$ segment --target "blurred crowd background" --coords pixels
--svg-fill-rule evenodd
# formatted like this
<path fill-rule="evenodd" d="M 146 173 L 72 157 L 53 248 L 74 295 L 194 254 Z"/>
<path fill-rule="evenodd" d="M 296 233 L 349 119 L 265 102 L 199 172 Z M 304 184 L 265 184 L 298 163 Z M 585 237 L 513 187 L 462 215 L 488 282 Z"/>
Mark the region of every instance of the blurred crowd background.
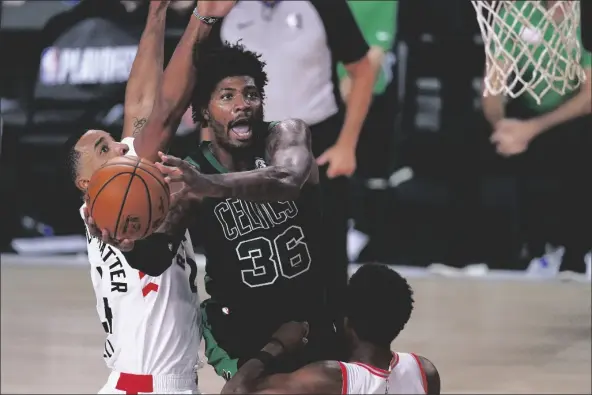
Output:
<path fill-rule="evenodd" d="M 358 146 L 356 174 L 349 179 L 352 198 L 350 206 L 351 232 L 364 242 L 350 259 L 361 262 L 376 261 L 418 266 L 439 262 L 458 267 L 477 262 L 487 263 L 490 268 L 525 269 L 532 258 L 544 254 L 545 245 L 563 245 L 567 227 L 555 197 L 562 193 L 558 179 L 569 175 L 537 174 L 527 194 L 517 181 L 521 171 L 520 158 L 502 158 L 488 140 L 492 130 L 481 111 L 484 48 L 472 5 L 466 0 L 384 0 L 376 1 L 350 1 L 350 6 L 369 44 L 383 48 L 384 60 L 374 91 L 374 99 Z M 66 185 L 71 182 L 64 171 L 65 154 L 62 146 L 68 137 L 85 129 L 104 129 L 117 136 L 121 133 L 125 85 L 147 15 L 146 1 L 102 0 L 71 1 L 2 1 L 0 11 L 0 88 L 2 124 L 0 190 L 1 251 L 15 251 L 14 240 L 82 234 L 84 227 L 78 211 L 80 196 Z M 196 2 L 174 0 L 167 21 L 166 58 L 171 56 Z M 197 144 L 201 136 L 189 117 L 184 118 L 170 152 L 181 157 Z M 551 147 L 533 159 L 532 167 L 559 160 Z M 104 23 L 87 28 L 82 22 L 99 17 Z M 538 243 L 529 244 L 535 231 Z M 583 149 L 572 154 L 582 156 Z"/>

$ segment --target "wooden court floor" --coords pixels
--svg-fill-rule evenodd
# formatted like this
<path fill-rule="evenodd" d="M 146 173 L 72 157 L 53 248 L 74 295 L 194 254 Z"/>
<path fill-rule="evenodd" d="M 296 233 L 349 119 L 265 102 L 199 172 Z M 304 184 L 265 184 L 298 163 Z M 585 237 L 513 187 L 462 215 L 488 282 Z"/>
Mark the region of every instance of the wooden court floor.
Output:
<path fill-rule="evenodd" d="M 416 293 L 416 307 L 410 323 L 393 346 L 395 350 L 417 352 L 430 358 L 439 369 L 444 393 L 591 393 L 591 289 L 589 284 L 517 282 L 499 282 L 479 280 L 427 278 L 410 279 Z M 12 266 L 1 265 L 1 393 L 96 393 L 107 378 L 107 370 L 102 361 L 103 333 L 94 309 L 94 297 L 88 271 L 85 267 Z M 222 383 L 207 366 L 200 371 L 200 386 L 203 393 L 218 393 Z"/>

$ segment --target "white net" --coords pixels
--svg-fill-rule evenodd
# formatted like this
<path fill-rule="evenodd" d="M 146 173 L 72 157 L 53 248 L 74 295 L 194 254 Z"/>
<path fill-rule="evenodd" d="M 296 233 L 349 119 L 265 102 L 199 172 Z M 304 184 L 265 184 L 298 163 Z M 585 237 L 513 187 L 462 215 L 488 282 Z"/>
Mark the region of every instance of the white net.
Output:
<path fill-rule="evenodd" d="M 580 63 L 582 50 L 579 39 L 580 11 L 580 1 L 472 1 L 477 17 L 484 42 L 486 57 L 485 90 L 484 95 L 505 95 L 515 98 L 527 91 L 540 105 L 542 96 L 551 91 L 563 95 L 576 89 L 586 77 Z"/>

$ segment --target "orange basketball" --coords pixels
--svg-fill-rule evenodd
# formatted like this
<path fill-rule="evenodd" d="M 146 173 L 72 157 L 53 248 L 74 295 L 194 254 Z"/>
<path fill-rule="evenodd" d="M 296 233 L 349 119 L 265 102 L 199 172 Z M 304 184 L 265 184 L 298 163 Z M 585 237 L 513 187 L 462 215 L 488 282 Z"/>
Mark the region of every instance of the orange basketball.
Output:
<path fill-rule="evenodd" d="M 114 238 L 136 240 L 147 237 L 161 225 L 169 210 L 169 187 L 165 182 L 162 174 L 151 162 L 136 157 L 122 156 L 110 160 L 94 173 L 90 180 L 87 192 L 89 213 L 99 228 L 108 230 Z"/>

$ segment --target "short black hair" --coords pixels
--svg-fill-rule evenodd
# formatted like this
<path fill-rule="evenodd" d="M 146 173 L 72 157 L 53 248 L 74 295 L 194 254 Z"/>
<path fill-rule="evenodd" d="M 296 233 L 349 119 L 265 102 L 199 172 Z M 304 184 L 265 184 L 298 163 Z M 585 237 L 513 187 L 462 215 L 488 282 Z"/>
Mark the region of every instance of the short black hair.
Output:
<path fill-rule="evenodd" d="M 70 136 L 65 143 L 63 149 L 65 160 L 64 164 L 64 168 L 66 176 L 70 178 L 74 183 L 78 176 L 81 153 L 76 149 L 76 145 L 82 136 L 86 131 L 83 133 L 76 133 Z"/>
<path fill-rule="evenodd" d="M 351 277 L 348 287 L 345 307 L 349 325 L 356 333 L 359 339 L 373 344 L 380 347 L 388 347 L 401 331 L 409 320 L 413 309 L 413 291 L 406 279 L 397 272 L 384 265 L 376 264 L 365 264 Z"/>
<path fill-rule="evenodd" d="M 197 79 L 191 103 L 194 122 L 201 124 L 203 127 L 207 126 L 201 110 L 208 105 L 212 93 L 219 82 L 227 77 L 242 76 L 249 76 L 253 78 L 262 98 L 265 98 L 264 89 L 268 80 L 264 70 L 265 64 L 261 59 L 261 55 L 248 50 L 239 42 L 232 44 L 227 42 L 223 45 L 217 45 L 207 41 L 194 46 L 194 57 L 193 61 L 197 71 Z"/>

